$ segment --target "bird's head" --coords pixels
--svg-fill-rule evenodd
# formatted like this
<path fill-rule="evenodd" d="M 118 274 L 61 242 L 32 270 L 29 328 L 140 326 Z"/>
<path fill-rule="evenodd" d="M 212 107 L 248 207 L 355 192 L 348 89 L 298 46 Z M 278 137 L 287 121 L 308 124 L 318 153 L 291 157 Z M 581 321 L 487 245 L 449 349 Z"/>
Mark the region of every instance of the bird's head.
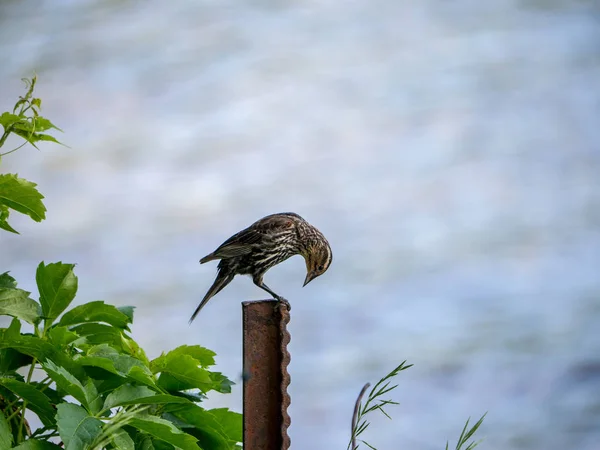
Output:
<path fill-rule="evenodd" d="M 308 246 L 306 251 L 303 255 L 306 262 L 307 274 L 303 286 L 305 286 L 311 281 L 326 272 L 332 261 L 332 252 L 328 242 L 324 237 L 320 239 Z"/>

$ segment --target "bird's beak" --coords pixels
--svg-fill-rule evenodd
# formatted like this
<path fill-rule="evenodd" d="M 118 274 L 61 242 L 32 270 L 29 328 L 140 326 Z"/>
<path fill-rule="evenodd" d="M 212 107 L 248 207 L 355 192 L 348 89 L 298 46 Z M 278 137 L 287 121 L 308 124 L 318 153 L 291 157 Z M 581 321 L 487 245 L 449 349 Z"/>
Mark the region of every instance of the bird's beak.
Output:
<path fill-rule="evenodd" d="M 304 282 L 303 287 L 305 286 L 316 277 L 316 273 L 311 271 L 312 272 L 308 272 Z"/>

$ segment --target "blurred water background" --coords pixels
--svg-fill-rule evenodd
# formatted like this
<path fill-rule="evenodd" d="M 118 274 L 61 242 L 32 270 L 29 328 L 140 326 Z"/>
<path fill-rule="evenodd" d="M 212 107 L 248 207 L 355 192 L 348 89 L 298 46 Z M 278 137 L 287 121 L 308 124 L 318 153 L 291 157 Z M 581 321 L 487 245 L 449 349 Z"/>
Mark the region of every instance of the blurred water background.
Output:
<path fill-rule="evenodd" d="M 97 299 L 137 307 L 133 334 L 152 356 L 182 344 L 201 344 L 218 352 L 218 368 L 238 382 L 241 365 L 241 300 L 265 298 L 249 279 L 239 278 L 214 299 L 190 327 L 186 321 L 213 280 L 215 266 L 197 262 L 230 235 L 270 212 L 298 211 L 326 234 L 335 253 L 329 272 L 303 289 L 304 261 L 298 256 L 268 273 L 266 283 L 291 300 L 292 449 L 345 449 L 353 403 L 364 381 L 375 381 L 405 359 L 416 365 L 400 375 L 391 420 L 375 420 L 366 437 L 377 449 L 440 449 L 456 439 L 465 420 L 490 411 L 480 433 L 482 449 L 600 449 L 600 3 L 590 0 L 503 0 L 221 1 L 2 0 L 0 7 L 0 110 L 8 110 L 25 90 L 19 78 L 38 72 L 43 112 L 66 132 L 58 137 L 71 148 L 43 145 L 40 153 L 29 147 L 2 159 L 2 168 L 39 183 L 49 211 L 47 220 L 39 225 L 14 213 L 12 223 L 23 235 L 0 234 L 0 272 L 10 270 L 24 288 L 35 291 L 34 272 L 40 260 L 78 262 L 79 302 Z M 239 383 L 230 396 L 212 396 L 208 405 L 242 409 Z"/>

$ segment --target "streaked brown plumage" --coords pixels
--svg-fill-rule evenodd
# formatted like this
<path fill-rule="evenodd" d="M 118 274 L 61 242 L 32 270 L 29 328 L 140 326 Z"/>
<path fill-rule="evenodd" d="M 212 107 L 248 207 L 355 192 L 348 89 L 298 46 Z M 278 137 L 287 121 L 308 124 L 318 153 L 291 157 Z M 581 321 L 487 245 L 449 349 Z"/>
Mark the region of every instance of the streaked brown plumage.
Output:
<path fill-rule="evenodd" d="M 307 271 L 304 286 L 317 277 L 323 274 L 330 266 L 332 259 L 332 253 L 328 242 L 321 232 L 297 214 L 288 212 L 275 214 L 264 217 L 228 239 L 214 251 L 200 260 L 201 264 L 214 260 L 219 260 L 217 277 L 200 304 L 191 317 L 190 324 L 209 300 L 231 282 L 235 275 L 250 275 L 255 285 L 268 292 L 278 301 L 288 303 L 285 299 L 274 292 L 263 283 L 263 275 L 272 267 L 297 254 L 302 255 L 305 259 Z"/>

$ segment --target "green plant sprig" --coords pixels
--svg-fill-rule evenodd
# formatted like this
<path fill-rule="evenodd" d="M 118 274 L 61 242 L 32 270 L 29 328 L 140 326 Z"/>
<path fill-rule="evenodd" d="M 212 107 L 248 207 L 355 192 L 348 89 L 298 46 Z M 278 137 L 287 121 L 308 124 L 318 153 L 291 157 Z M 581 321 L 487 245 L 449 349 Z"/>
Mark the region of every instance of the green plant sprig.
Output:
<path fill-rule="evenodd" d="M 35 301 L 30 292 L 19 288 L 16 280 L 8 272 L 0 273 L 0 316 L 12 317 L 10 325 L 0 328 L 0 449 L 29 450 L 133 450 L 137 448 L 168 450 L 197 450 L 201 448 L 217 450 L 242 449 L 242 416 L 225 408 L 206 409 L 201 405 L 208 392 L 230 393 L 233 382 L 219 372 L 213 371 L 215 353 L 199 345 L 182 345 L 151 360 L 131 336 L 134 307 L 116 307 L 101 301 L 92 301 L 72 307 L 79 286 L 73 264 L 41 262 L 34 276 L 39 296 Z M 12 112 L 0 114 L 0 148 L 12 132 L 34 146 L 39 141 L 58 141 L 42 132 L 56 126 L 39 114 L 41 100 L 33 95 L 36 76 L 26 81 L 27 91 L 17 102 Z M 0 173 L 0 229 L 17 233 L 8 222 L 9 212 L 14 211 L 27 215 L 37 222 L 44 220 L 46 210 L 36 184 L 12 174 Z M 35 414 L 42 424 L 33 430 L 25 417 Z M 20 330 L 26 324 L 33 327 L 33 332 Z M 19 149 L 23 146 L 1 154 L 0 158 Z"/>
<path fill-rule="evenodd" d="M 395 377 L 402 371 L 412 367 L 412 364 L 406 365 L 406 361 L 404 361 L 384 377 L 379 380 L 371 390 L 364 405 L 362 405 L 362 397 L 370 385 L 367 383 L 363 388 L 356 402 L 355 409 L 355 414 L 353 415 L 351 439 L 348 445 L 348 450 L 356 450 L 358 447 L 356 441 L 361 434 L 370 426 L 370 422 L 365 419 L 366 415 L 374 411 L 378 410 L 391 420 L 391 418 L 383 408 L 388 405 L 397 405 L 398 403 L 388 399 L 384 400 L 381 397 L 397 388 L 397 384 L 390 387 L 391 379 Z M 359 441 L 372 449 L 375 448 L 360 438 Z"/>
<path fill-rule="evenodd" d="M 471 428 L 467 430 L 469 423 L 470 417 L 466 422 L 460 435 L 456 445 L 455 450 L 461 450 L 463 446 L 468 442 L 481 425 L 484 419 L 487 414 L 487 411 Z M 473 441 L 468 444 L 465 450 L 473 450 L 482 440 L 477 441 Z M 447 441 L 446 445 L 445 450 L 449 450 L 449 445 Z"/>
<path fill-rule="evenodd" d="M 378 382 L 371 390 L 364 405 L 362 403 L 362 398 L 371 384 L 366 383 L 361 390 L 356 400 L 352 420 L 350 441 L 347 448 L 349 450 L 357 450 L 360 444 L 357 444 L 357 440 L 373 450 L 377 449 L 363 439 L 359 439 L 359 436 L 367 430 L 370 424 L 365 417 L 370 413 L 377 410 L 390 419 L 392 419 L 383 408 L 388 405 L 397 405 L 397 402 L 387 399 L 382 399 L 382 397 L 397 388 L 397 384 L 391 386 L 392 380 L 395 377 L 402 371 L 412 367 L 412 364 L 407 365 L 405 360 L 402 363 L 381 379 Z M 466 422 L 460 435 L 455 450 L 462 450 L 463 446 L 468 445 L 464 450 L 472 450 L 482 441 L 468 442 L 480 427 L 487 413 L 486 413 L 470 428 L 468 428 L 470 417 Z M 448 441 L 446 444 L 446 450 L 449 450 Z"/>
<path fill-rule="evenodd" d="M 57 139 L 50 135 L 42 132 L 53 129 L 63 132 L 56 126 L 49 120 L 40 115 L 41 103 L 41 98 L 32 97 L 38 77 L 35 75 L 30 79 L 24 78 L 23 81 L 26 85 L 27 91 L 24 96 L 20 96 L 11 113 L 5 111 L 0 117 L 0 123 L 5 131 L 0 138 L 0 147 L 2 147 L 10 134 L 13 133 L 23 138 L 25 142 L 13 149 L 0 154 L 0 162 L 2 157 L 18 150 L 28 143 L 37 148 L 36 142 L 41 141 L 48 141 L 63 145 Z"/>
<path fill-rule="evenodd" d="M 33 96 L 37 80 L 35 75 L 30 79 L 23 79 L 26 85 L 27 90 L 24 96 L 20 96 L 12 111 L 0 114 L 0 124 L 3 129 L 0 139 L 0 148 L 2 148 L 10 134 L 14 134 L 24 139 L 22 144 L 11 150 L 0 154 L 0 164 L 4 155 L 5 156 L 18 150 L 28 143 L 37 148 L 36 141 L 49 141 L 63 145 L 52 136 L 43 132 L 53 129 L 62 131 L 49 120 L 40 115 L 41 99 Z M 25 179 L 19 178 L 17 174 L 0 174 L 0 229 L 14 233 L 19 234 L 8 222 L 10 212 L 15 211 L 27 215 L 36 222 L 44 221 L 46 209 L 42 201 L 44 197 L 36 188 L 36 184 Z"/>

